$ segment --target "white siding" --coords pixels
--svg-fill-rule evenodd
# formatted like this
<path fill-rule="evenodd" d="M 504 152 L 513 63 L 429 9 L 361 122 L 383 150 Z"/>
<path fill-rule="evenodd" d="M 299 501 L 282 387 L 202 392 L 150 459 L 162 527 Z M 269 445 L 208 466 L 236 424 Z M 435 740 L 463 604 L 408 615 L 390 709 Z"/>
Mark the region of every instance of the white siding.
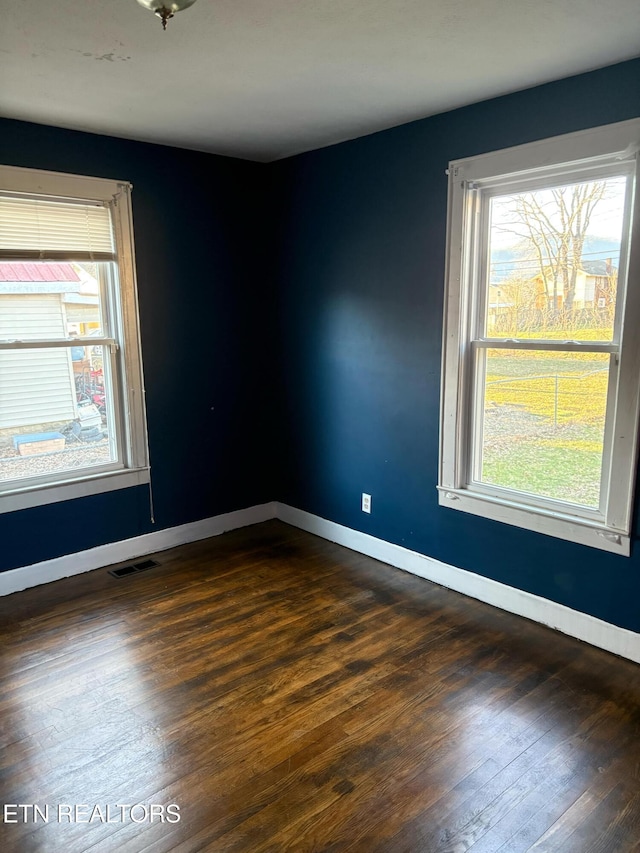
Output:
<path fill-rule="evenodd" d="M 62 302 L 60 294 L 13 294 L 11 295 L 0 295 L 0 339 L 9 340 L 15 339 L 26 340 L 42 338 L 61 338 L 66 337 Z"/>
<path fill-rule="evenodd" d="M 75 388 L 70 351 L 66 349 L 4 351 L 0 355 L 0 429 L 24 427 L 74 419 L 75 415 Z M 7 340 L 17 339 L 58 338 L 66 336 L 63 309 L 59 293 L 34 295 L 0 295 L 0 338 Z"/>

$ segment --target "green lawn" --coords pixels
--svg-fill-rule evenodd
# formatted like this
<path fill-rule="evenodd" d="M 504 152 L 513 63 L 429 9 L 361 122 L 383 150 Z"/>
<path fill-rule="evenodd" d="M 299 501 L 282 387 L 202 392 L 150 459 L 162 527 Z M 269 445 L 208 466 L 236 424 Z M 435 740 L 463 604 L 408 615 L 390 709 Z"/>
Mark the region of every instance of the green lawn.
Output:
<path fill-rule="evenodd" d="M 597 508 L 598 504 L 602 456 L 601 444 L 588 440 L 570 442 L 536 439 L 535 441 L 524 439 L 497 453 L 486 448 L 483 457 L 483 481 L 489 483 Z"/>

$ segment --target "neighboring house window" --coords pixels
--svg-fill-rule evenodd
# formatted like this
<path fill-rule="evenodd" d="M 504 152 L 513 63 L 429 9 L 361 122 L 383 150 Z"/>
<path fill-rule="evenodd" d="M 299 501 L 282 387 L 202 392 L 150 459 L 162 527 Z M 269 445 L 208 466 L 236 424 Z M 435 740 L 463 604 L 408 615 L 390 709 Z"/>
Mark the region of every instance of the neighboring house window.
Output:
<path fill-rule="evenodd" d="M 439 484 L 439 504 L 628 556 L 637 443 L 640 351 L 640 216 L 636 182 L 640 120 L 633 120 L 458 161 L 449 165 L 448 255 L 445 314 Z"/>
<path fill-rule="evenodd" d="M 129 184 L 116 181 L 0 166 L 0 513 L 144 483 L 149 477 Z"/>

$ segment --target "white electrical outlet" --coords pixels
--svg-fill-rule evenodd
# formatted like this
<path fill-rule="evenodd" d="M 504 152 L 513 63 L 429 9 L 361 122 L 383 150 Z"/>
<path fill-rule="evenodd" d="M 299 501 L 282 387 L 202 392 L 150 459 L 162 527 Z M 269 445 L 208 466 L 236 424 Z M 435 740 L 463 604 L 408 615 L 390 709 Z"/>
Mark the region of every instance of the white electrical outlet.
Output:
<path fill-rule="evenodd" d="M 362 493 L 362 511 L 366 513 L 371 513 L 371 495 Z"/>

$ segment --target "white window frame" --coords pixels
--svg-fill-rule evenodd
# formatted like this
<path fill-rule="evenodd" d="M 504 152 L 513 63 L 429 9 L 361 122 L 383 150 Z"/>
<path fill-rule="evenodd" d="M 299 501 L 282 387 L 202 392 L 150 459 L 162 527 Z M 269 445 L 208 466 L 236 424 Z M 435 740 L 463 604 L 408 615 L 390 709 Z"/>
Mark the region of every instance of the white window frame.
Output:
<path fill-rule="evenodd" d="M 26 479 L 0 482 L 0 513 L 8 512 L 115 490 L 148 483 L 150 478 L 135 265 L 133 229 L 130 192 L 132 188 L 128 182 L 0 165 L 0 192 L 28 196 L 96 202 L 106 205 L 111 212 L 119 286 L 101 290 L 109 304 L 112 337 L 69 338 L 54 342 L 48 341 L 0 342 L 0 351 L 38 346 L 102 346 L 109 366 L 117 460 L 104 465 L 81 469 L 76 473 L 67 471 Z M 61 260 L 60 254 L 42 252 L 39 260 Z"/>
<path fill-rule="evenodd" d="M 638 157 L 640 146 L 640 119 L 635 119 L 450 162 L 448 172 L 449 180 L 442 373 L 438 493 L 440 505 L 622 555 L 629 555 L 637 454 L 640 401 L 640 195 Z M 479 235 L 488 227 L 480 222 L 485 197 L 505 186 L 504 194 L 517 186 L 524 191 L 567 177 L 566 183 L 604 174 L 608 168 L 610 174 L 630 173 L 635 177 L 635 191 L 628 200 L 629 229 L 621 248 L 616 325 L 622 326 L 619 346 L 584 342 L 563 342 L 564 350 L 609 352 L 610 356 L 610 390 L 606 410 L 613 412 L 605 441 L 610 447 L 610 465 L 605 454 L 601 505 L 597 511 L 581 510 L 568 502 L 535 498 L 522 492 L 475 483 L 469 465 L 472 411 L 474 406 L 473 346 L 508 346 L 506 339 L 473 341 L 482 284 L 482 249 L 478 249 Z M 530 349 L 544 349 L 544 345 L 531 341 Z M 625 239 L 629 250 L 624 270 Z"/>

